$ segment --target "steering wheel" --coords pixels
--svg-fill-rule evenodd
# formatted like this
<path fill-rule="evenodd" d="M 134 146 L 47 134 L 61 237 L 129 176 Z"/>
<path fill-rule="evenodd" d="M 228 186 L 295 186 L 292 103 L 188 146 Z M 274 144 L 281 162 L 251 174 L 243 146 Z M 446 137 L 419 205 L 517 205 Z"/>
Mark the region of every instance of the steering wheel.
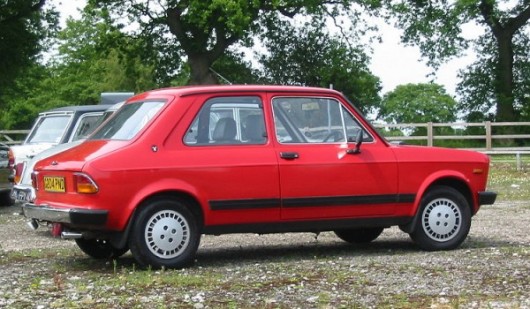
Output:
<path fill-rule="evenodd" d="M 336 131 L 331 131 L 323 140 L 322 142 L 328 142 L 332 137 L 334 142 L 339 141 L 341 138 L 342 140 L 342 133 L 343 132 L 339 131 L 334 130 Z"/>

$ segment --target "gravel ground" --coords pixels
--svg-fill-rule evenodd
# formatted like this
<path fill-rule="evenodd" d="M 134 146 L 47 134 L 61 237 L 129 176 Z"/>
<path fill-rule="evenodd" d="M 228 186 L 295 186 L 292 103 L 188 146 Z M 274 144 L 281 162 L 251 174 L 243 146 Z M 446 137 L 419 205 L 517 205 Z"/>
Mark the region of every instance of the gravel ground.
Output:
<path fill-rule="evenodd" d="M 530 202 L 499 202 L 493 206 L 485 206 L 473 219 L 470 235 L 460 249 L 444 252 L 425 252 L 417 249 L 405 234 L 395 228 L 387 229 L 373 244 L 362 246 L 351 246 L 341 241 L 331 233 L 256 235 L 243 234 L 203 237 L 195 266 L 184 270 L 153 271 L 137 269 L 130 253 L 116 261 L 95 261 L 83 255 L 72 242 L 47 237 L 47 232 L 42 228 L 35 232 L 28 228 L 17 207 L 0 207 L 0 308 L 168 308 L 381 308 L 530 308 Z"/>

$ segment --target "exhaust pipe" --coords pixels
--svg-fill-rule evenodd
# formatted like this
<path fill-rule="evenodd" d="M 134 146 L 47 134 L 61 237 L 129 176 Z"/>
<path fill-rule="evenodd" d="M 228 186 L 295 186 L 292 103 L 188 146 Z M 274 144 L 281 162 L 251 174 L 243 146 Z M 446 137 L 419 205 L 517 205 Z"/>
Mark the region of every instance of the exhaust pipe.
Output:
<path fill-rule="evenodd" d="M 61 238 L 64 239 L 79 239 L 83 238 L 83 235 L 80 233 L 65 231 L 64 230 L 61 234 Z"/>
<path fill-rule="evenodd" d="M 38 221 L 34 219 L 30 220 L 32 221 L 27 222 L 27 224 L 31 229 L 35 231 L 36 230 L 38 229 L 39 225 Z"/>

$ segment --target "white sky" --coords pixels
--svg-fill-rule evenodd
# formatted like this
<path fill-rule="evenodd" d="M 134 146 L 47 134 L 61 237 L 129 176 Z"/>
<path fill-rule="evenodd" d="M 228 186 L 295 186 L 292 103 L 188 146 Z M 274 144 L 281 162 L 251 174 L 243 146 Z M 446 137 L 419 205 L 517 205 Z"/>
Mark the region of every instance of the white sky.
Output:
<path fill-rule="evenodd" d="M 399 41 L 400 31 L 391 26 L 380 22 L 378 23 L 382 36 L 382 43 L 373 43 L 373 48 L 374 52 L 371 56 L 372 60 L 370 67 L 372 73 L 381 79 L 383 89 L 381 95 L 393 90 L 397 85 L 412 83 L 424 83 L 429 82 L 434 78 L 433 82 L 443 85 L 448 93 L 454 97 L 458 71 L 474 61 L 473 55 L 453 60 L 440 68 L 432 78 L 427 76 L 431 71 L 421 59 L 418 47 L 411 47 L 402 45 Z M 78 8 L 83 7 L 86 1 L 84 0 L 52 0 L 51 2 L 58 8 L 62 15 L 62 20 L 69 16 L 76 18 L 80 17 Z"/>

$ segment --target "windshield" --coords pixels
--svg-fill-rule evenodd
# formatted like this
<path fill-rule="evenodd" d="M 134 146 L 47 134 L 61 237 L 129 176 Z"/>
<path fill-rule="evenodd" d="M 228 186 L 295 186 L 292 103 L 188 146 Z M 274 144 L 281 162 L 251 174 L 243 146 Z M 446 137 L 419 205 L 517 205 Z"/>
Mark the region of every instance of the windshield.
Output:
<path fill-rule="evenodd" d="M 38 119 L 35 125 L 29 135 L 25 143 L 27 144 L 32 143 L 59 143 L 66 129 L 68 124 L 72 117 L 72 114 L 65 115 L 53 115 L 43 116 Z"/>
<path fill-rule="evenodd" d="M 154 116 L 164 104 L 164 102 L 154 101 L 149 101 L 147 102 L 142 102 L 127 104 L 117 111 L 112 120 L 105 123 L 89 138 L 93 140 L 98 139 L 125 140 L 132 139 Z"/>

